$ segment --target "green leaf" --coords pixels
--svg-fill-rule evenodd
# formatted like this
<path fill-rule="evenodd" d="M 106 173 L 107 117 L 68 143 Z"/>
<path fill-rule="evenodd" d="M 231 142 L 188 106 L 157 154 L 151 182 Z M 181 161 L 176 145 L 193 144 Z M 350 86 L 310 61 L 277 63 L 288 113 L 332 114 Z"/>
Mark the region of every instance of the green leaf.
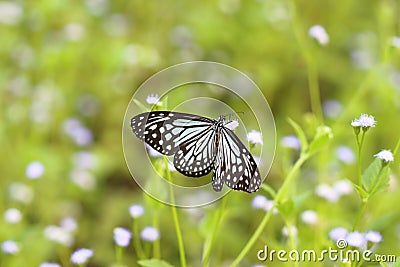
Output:
<path fill-rule="evenodd" d="M 262 183 L 261 185 L 261 189 L 262 189 L 266 192 L 273 198 L 277 197 L 276 196 L 276 193 L 274 189 L 272 187 L 265 183 Z"/>
<path fill-rule="evenodd" d="M 397 257 L 396 261 L 397 262 L 393 263 L 392 267 L 400 267 L 400 257 Z"/>
<path fill-rule="evenodd" d="M 149 108 L 144 105 L 139 101 L 135 99 L 133 99 L 133 101 L 141 110 L 143 112 L 149 111 Z"/>
<path fill-rule="evenodd" d="M 383 165 L 381 160 L 377 158 L 367 167 L 367 168 L 362 175 L 362 183 L 365 190 L 367 192 L 371 195 L 379 191 L 383 191 L 387 188 L 389 184 L 388 165 L 384 166 Z"/>
<path fill-rule="evenodd" d="M 293 199 L 294 206 L 297 212 L 304 205 L 310 196 L 311 194 L 312 193 L 308 191 L 300 194 L 295 195 L 292 199 Z"/>
<path fill-rule="evenodd" d="M 301 142 L 301 151 L 302 153 L 306 151 L 307 151 L 308 147 L 308 142 L 306 136 L 304 132 L 298 124 L 294 121 L 292 119 L 288 118 L 288 123 L 292 126 Z"/>
<path fill-rule="evenodd" d="M 294 217 L 295 213 L 295 205 L 293 200 L 292 199 L 288 199 L 277 207 L 280 212 L 287 222 L 288 221 L 289 221 Z"/>
<path fill-rule="evenodd" d="M 174 266 L 170 264 L 165 261 L 158 259 L 148 259 L 144 260 L 139 260 L 138 263 L 140 266 L 149 267 L 174 267 Z"/>
<path fill-rule="evenodd" d="M 313 154 L 317 152 L 326 146 L 333 137 L 332 129 L 330 127 L 326 126 L 319 126 L 318 128 L 317 126 L 317 131 L 313 140 L 310 144 L 309 147 L 309 151 L 308 149 L 309 154 Z"/>
<path fill-rule="evenodd" d="M 365 199 L 369 197 L 369 193 L 365 191 L 362 187 L 356 184 L 352 183 L 353 186 L 359 194 L 362 199 Z"/>

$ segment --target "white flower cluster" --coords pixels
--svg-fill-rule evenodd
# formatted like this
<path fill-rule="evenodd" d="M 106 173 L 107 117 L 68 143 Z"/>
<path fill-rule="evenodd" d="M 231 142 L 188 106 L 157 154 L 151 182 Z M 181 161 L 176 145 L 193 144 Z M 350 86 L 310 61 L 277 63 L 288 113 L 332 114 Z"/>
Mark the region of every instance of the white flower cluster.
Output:
<path fill-rule="evenodd" d="M 87 263 L 88 259 L 92 257 L 94 253 L 92 249 L 85 248 L 81 248 L 72 253 L 70 260 L 73 264 L 81 265 Z"/>
<path fill-rule="evenodd" d="M 378 153 L 374 155 L 377 158 L 385 162 L 386 163 L 388 163 L 394 161 L 394 157 L 391 151 L 389 150 L 383 150 Z"/>
<path fill-rule="evenodd" d="M 93 135 L 90 129 L 83 125 L 81 121 L 79 119 L 75 118 L 67 118 L 63 123 L 63 129 L 66 134 L 79 146 L 86 146 L 92 144 L 93 140 Z"/>
<path fill-rule="evenodd" d="M 255 130 L 251 130 L 248 134 L 247 132 L 247 138 L 250 143 L 255 144 L 263 144 L 263 140 L 261 132 Z"/>
<path fill-rule="evenodd" d="M 64 218 L 60 223 L 60 226 L 56 225 L 50 225 L 45 228 L 44 233 L 45 237 L 50 240 L 60 244 L 68 247 L 73 245 L 74 241 L 73 233 L 76 229 L 77 227 L 77 223 L 75 219 L 71 217 L 66 217 L 68 218 Z"/>
<path fill-rule="evenodd" d="M 368 242 L 374 243 L 378 243 L 382 241 L 383 240 L 382 236 L 379 232 L 375 231 L 370 231 L 363 233 L 358 231 L 348 232 L 346 228 L 340 227 L 335 227 L 337 228 L 333 228 L 329 233 L 329 237 L 333 240 L 336 241 L 341 240 L 345 240 L 349 246 L 357 247 L 364 250 L 368 248 L 367 247 Z"/>
<path fill-rule="evenodd" d="M 309 28 L 309 36 L 316 40 L 320 45 L 324 46 L 328 44 L 329 42 L 329 36 L 324 27 L 320 25 L 315 25 Z"/>
<path fill-rule="evenodd" d="M 352 185 L 348 180 L 342 180 L 336 181 L 332 186 L 327 184 L 321 184 L 316 187 L 315 191 L 318 196 L 327 200 L 330 202 L 334 203 L 338 201 L 342 195 L 346 195 L 350 194 L 353 190 L 353 186 Z"/>
<path fill-rule="evenodd" d="M 114 240 L 117 245 L 121 247 L 127 247 L 129 244 L 132 235 L 130 231 L 126 229 L 121 227 L 116 227 L 118 228 L 114 228 Z"/>
<path fill-rule="evenodd" d="M 267 212 L 273 207 L 274 201 L 272 200 L 267 199 L 265 196 L 261 195 L 257 195 L 253 198 L 252 203 L 252 207 L 255 209 L 259 209 L 263 210 Z M 273 214 L 276 214 L 278 211 L 275 207 L 273 210 Z"/>
<path fill-rule="evenodd" d="M 159 105 L 161 104 L 160 99 L 158 95 L 159 94 L 151 94 L 146 97 L 146 102 L 150 105 Z"/>
<path fill-rule="evenodd" d="M 129 207 L 129 212 L 132 218 L 137 218 L 141 217 L 144 213 L 144 209 L 142 205 L 136 204 L 134 204 Z"/>
<path fill-rule="evenodd" d="M 141 231 L 140 236 L 142 240 L 150 242 L 153 242 L 159 239 L 159 233 L 158 229 L 157 229 L 153 227 L 150 226 L 146 227 Z"/>
<path fill-rule="evenodd" d="M 375 127 L 376 123 L 374 116 L 366 114 L 361 114 L 359 118 L 353 119 L 351 123 L 351 126 L 358 128 L 358 127 L 362 127 L 363 129 L 367 129 L 371 127 Z"/>

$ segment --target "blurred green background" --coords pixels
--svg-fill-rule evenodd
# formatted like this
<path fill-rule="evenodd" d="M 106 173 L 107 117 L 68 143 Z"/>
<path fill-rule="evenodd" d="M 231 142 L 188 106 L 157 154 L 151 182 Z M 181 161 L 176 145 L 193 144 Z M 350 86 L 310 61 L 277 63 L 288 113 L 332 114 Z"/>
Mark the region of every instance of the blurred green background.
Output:
<path fill-rule="evenodd" d="M 317 125 L 324 123 L 332 128 L 335 136 L 329 148 L 306 165 L 294 194 L 309 193 L 300 210 L 312 207 L 318 211 L 320 222 L 314 229 L 299 223 L 299 248 L 321 247 L 329 244 L 327 234 L 332 227 L 350 227 L 360 202 L 355 192 L 333 204 L 314 195 L 314 188 L 319 183 L 327 183 L 344 178 L 355 181 L 356 166 L 339 163 L 335 153 L 336 146 L 345 145 L 354 150 L 356 146 L 350 121 L 363 113 L 373 114 L 378 122 L 376 128 L 369 130 L 363 154 L 366 166 L 372 159 L 372 155 L 385 148 L 393 150 L 399 137 L 400 81 L 400 2 L 395 0 L 335 1 L 222 0 L 216 1 L 127 1 L 93 0 L 71 1 L 0 1 L 0 153 L 1 187 L 0 214 L 13 207 L 21 211 L 22 220 L 11 224 L 3 215 L 0 219 L 0 241 L 15 240 L 21 249 L 16 255 L 0 255 L 2 266 L 36 266 L 45 261 L 62 262 L 63 266 L 69 266 L 69 255 L 76 247 L 94 248 L 95 254 L 90 266 L 111 266 L 115 259 L 112 229 L 118 226 L 130 227 L 131 221 L 127 208 L 133 203 L 144 204 L 146 212 L 140 224 L 151 225 L 155 214 L 161 218 L 169 218 L 171 210 L 151 203 L 133 181 L 126 167 L 121 147 L 121 131 L 126 107 L 136 89 L 154 73 L 174 64 L 195 60 L 208 60 L 227 64 L 249 75 L 263 92 L 275 116 L 278 142 L 274 165 L 266 181 L 277 190 L 296 154 L 280 146 L 279 139 L 294 132 L 285 119 L 289 117 L 297 121 L 311 137 Z M 213 266 L 221 266 L 233 259 L 244 245 L 263 216 L 259 211 L 248 210 L 253 196 L 240 193 L 231 196 L 213 257 Z M 400 249 L 398 165 L 395 155 L 389 192 L 378 196 L 367 212 L 364 230 L 376 229 L 382 233 L 384 240 L 379 246 L 381 253 L 398 253 Z M 194 212 L 180 210 L 189 266 L 200 266 L 202 234 L 200 223 L 214 207 L 210 206 Z M 257 264 L 256 253 L 266 241 L 286 248 L 288 242 L 281 234 L 282 222 L 277 214 L 242 266 Z M 160 220 L 161 257 L 179 267 L 177 245 L 171 220 Z M 73 234 L 74 241 L 66 246 L 49 240 L 43 232 L 50 225 L 57 225 L 66 217 L 74 218 L 78 225 Z M 329 43 L 322 44 L 308 33 L 313 25 L 322 25 L 329 36 Z M 28 164 L 37 161 L 45 169 L 38 179 L 29 179 Z M 128 248 L 125 263 L 134 267 L 136 258 L 133 248 Z M 316 105 L 309 99 L 318 92 Z"/>

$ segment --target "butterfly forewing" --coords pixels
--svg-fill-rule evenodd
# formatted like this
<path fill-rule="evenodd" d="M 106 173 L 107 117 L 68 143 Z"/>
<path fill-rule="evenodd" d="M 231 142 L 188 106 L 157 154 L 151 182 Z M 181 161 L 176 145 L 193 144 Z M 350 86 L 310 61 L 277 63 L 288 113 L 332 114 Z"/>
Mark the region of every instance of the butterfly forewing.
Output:
<path fill-rule="evenodd" d="M 173 155 L 178 151 L 180 145 L 186 141 L 190 140 L 194 136 L 208 127 L 212 124 L 212 120 L 202 117 L 194 115 L 176 112 L 160 111 L 154 111 L 152 112 L 148 112 L 137 115 L 131 119 L 131 127 L 136 136 L 143 141 L 159 152 L 168 156 Z"/>
<path fill-rule="evenodd" d="M 220 170 L 224 172 L 225 182 L 227 186 L 235 190 L 242 190 L 250 193 L 257 191 L 261 184 L 261 178 L 255 160 L 247 149 L 236 135 L 230 130 L 224 127 L 221 131 L 220 138 L 220 147 L 223 151 L 218 151 L 221 156 L 222 161 L 221 166 L 225 166 Z"/>

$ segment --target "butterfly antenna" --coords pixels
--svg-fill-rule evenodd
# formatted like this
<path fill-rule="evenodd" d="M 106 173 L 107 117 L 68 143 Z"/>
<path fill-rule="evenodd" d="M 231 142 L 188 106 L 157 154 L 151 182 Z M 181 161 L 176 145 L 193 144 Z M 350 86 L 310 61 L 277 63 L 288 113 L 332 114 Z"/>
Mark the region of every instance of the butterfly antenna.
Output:
<path fill-rule="evenodd" d="M 239 113 L 242 117 L 244 114 L 244 112 L 238 112 L 234 113 L 229 113 L 224 116 L 227 120 L 227 121 L 231 121 L 239 119 L 238 118 L 237 114 L 238 115 Z"/>

